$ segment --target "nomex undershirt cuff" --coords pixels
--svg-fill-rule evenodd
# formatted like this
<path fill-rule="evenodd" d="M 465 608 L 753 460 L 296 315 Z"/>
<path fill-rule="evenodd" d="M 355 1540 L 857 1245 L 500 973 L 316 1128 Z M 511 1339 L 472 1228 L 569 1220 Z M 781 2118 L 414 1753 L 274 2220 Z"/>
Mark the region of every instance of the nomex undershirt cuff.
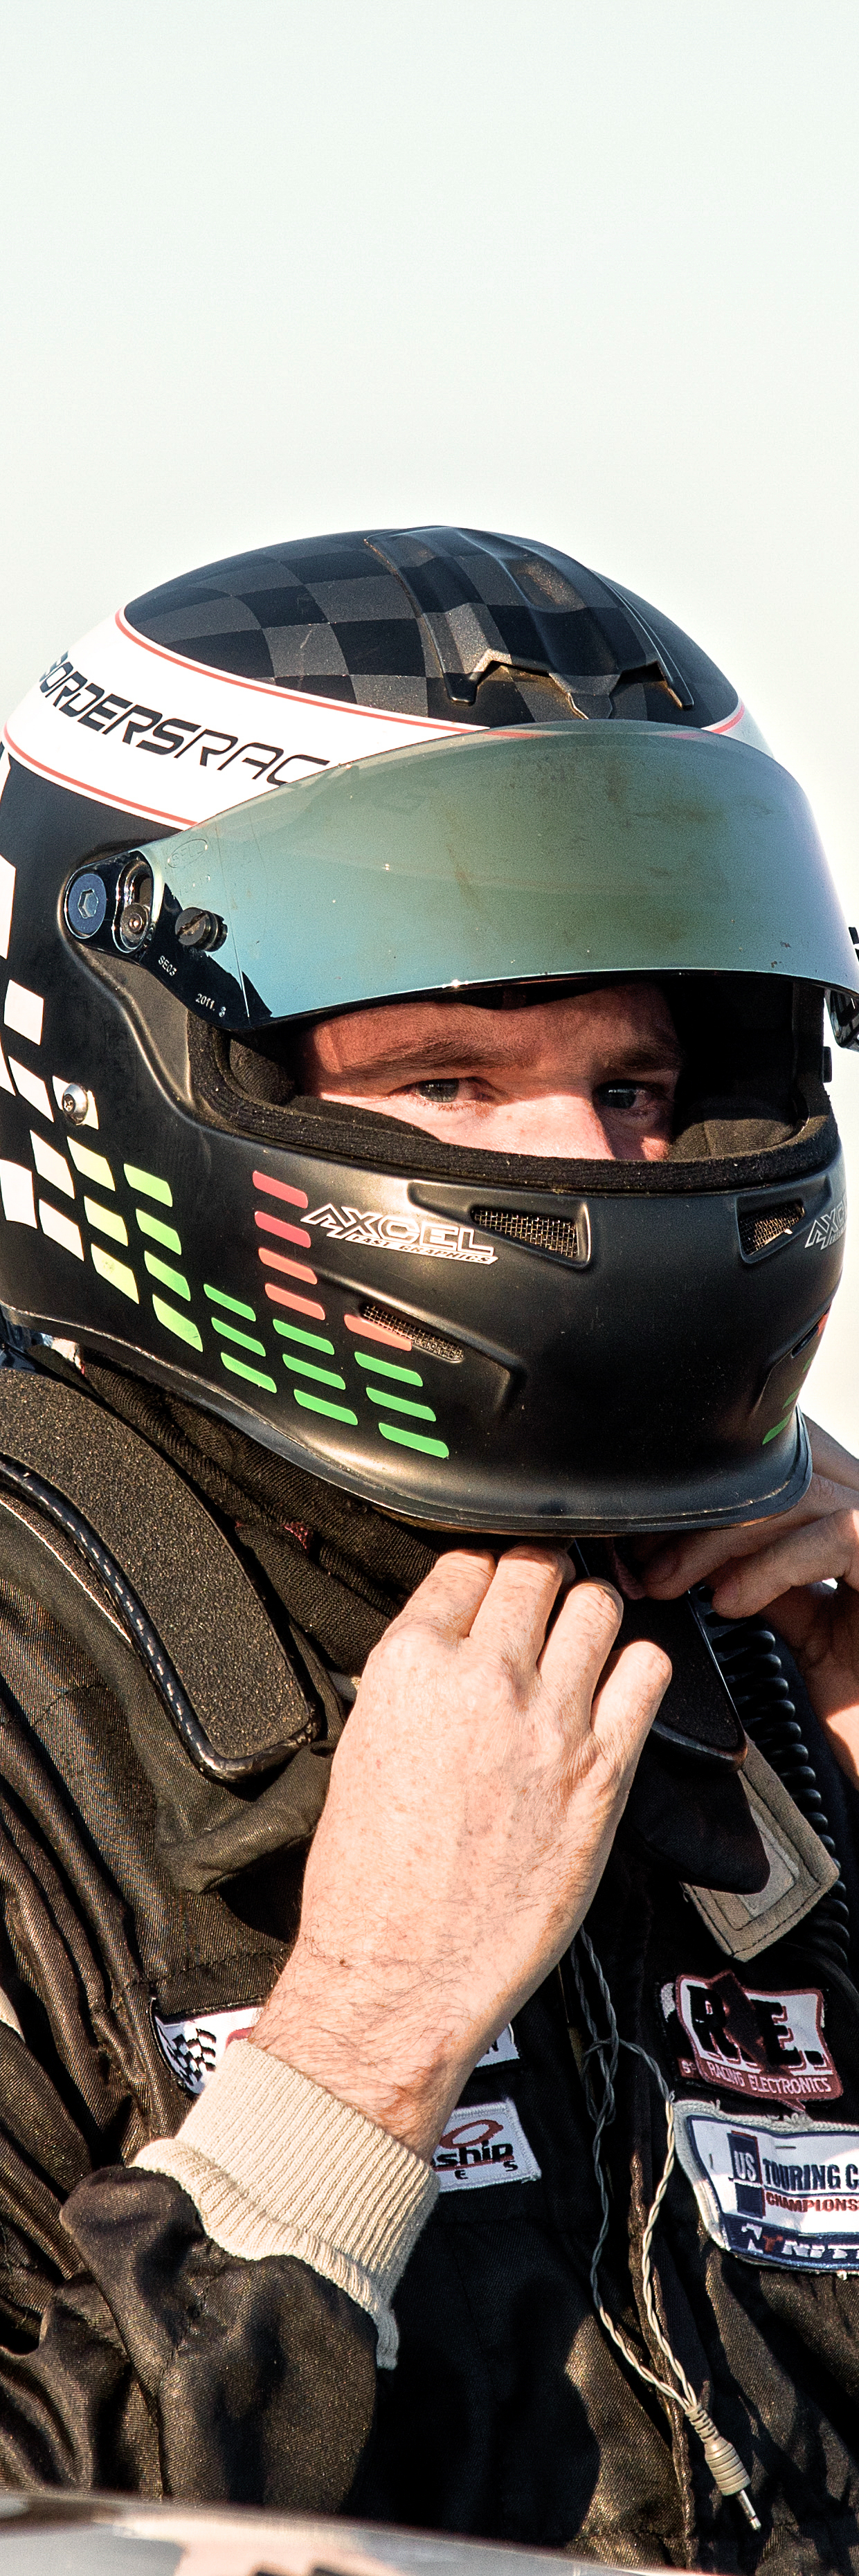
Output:
<path fill-rule="evenodd" d="M 152 2141 L 133 2159 L 137 2166 L 172 2177 L 191 2198 L 210 2237 L 228 2253 L 253 2261 L 283 2255 L 298 2259 L 343 2290 L 375 2320 L 378 2366 L 393 2368 L 399 2341 L 390 2302 L 439 2191 L 436 2178 L 423 2159 L 377 2125 L 268 2052 L 243 2039 L 233 2042 L 176 2137 Z"/>

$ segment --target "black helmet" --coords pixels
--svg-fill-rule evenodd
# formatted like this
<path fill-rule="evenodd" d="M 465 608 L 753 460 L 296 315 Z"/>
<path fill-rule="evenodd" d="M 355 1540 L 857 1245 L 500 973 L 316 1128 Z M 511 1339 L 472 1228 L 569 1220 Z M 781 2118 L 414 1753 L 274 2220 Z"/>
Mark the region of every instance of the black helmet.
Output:
<path fill-rule="evenodd" d="M 429 529 L 320 538 L 213 565 L 139 599 L 52 666 L 9 724 L 0 776 L 0 948 L 8 960 L 0 1059 L 0 1299 L 13 1322 L 149 1377 L 356 1496 L 436 1529 L 535 1534 L 704 1525 L 782 1509 L 805 1489 L 809 1451 L 795 1401 L 841 1273 L 844 1170 L 824 1083 L 823 995 L 842 1043 L 859 1034 L 859 969 L 807 805 L 714 665 L 660 614 L 551 549 L 477 532 Z M 294 1073 L 296 1023 L 392 996 L 520 988 L 518 999 L 638 977 L 660 981 L 684 1048 L 676 1137 L 665 1163 L 568 1163 L 450 1148 L 405 1123 L 299 1096 Z"/>

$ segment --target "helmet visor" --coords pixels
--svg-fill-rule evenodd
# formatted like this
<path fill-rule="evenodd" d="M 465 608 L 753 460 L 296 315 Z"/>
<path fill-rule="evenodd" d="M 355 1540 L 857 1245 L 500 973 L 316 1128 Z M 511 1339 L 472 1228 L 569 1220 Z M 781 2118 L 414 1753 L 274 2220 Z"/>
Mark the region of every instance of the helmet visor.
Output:
<path fill-rule="evenodd" d="M 202 826 L 151 843 L 143 854 L 153 877 L 151 911 L 138 945 L 121 943 L 200 1015 L 235 1030 L 415 994 L 542 979 L 714 972 L 797 979 L 853 991 L 858 964 L 809 806 L 798 784 L 774 760 L 750 746 L 689 731 L 615 722 L 467 736 L 353 762 L 233 809 Z M 97 945 L 118 943 L 116 868 Z M 192 935 L 195 913 L 212 925 L 209 949 Z"/>

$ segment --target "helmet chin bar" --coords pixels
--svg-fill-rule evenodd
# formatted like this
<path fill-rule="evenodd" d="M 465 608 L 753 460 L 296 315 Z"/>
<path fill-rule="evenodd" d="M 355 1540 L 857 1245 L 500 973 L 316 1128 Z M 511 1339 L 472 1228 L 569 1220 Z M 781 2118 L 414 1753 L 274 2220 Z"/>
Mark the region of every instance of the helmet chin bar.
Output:
<path fill-rule="evenodd" d="M 0 1300 L 27 1325 L 65 1337 L 232 1423 L 308 1472 L 402 1519 L 447 1532 L 566 1539 L 571 1533 L 696 1528 L 776 1513 L 802 1497 L 810 1464 L 796 1401 L 841 1272 L 844 1178 L 833 1122 L 811 1117 L 791 1144 L 726 1162 L 592 1167 L 585 1187 L 556 1165 L 550 1187 L 476 1155 L 479 1173 L 455 1181 L 343 1156 L 335 1128 L 311 1151 L 300 1130 L 290 1149 L 235 1130 L 235 1094 L 213 1088 L 208 1103 L 174 1105 L 139 1039 L 119 1073 L 108 1033 L 111 1090 L 92 1080 L 100 1127 L 57 1132 L 81 1185 L 65 1219 L 87 1251 L 74 1262 L 39 1231 L 0 1227 Z M 110 1017 L 115 997 L 100 981 L 94 988 Z M 130 1024 L 117 1008 L 114 1038 Z"/>

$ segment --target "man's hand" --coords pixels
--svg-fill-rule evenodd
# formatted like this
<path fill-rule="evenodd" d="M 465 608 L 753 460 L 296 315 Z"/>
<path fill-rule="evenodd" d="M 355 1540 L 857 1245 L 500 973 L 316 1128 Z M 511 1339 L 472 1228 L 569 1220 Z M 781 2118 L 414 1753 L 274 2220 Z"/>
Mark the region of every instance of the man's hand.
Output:
<path fill-rule="evenodd" d="M 332 1768 L 329 1796 L 308 1860 L 300 1936 L 253 2037 L 423 2154 L 431 2152 L 467 2075 L 484 2049 L 557 1962 L 586 1912 L 601 1874 L 648 1730 L 670 1678 L 670 1662 L 657 1647 L 640 1641 L 612 1658 L 622 1604 L 609 1585 L 573 1582 L 568 1558 L 523 1544 L 500 1558 L 458 1550 L 442 1557 L 371 1655 Z M 563 1586 L 569 1587 L 547 1639 L 547 1625 Z"/>
<path fill-rule="evenodd" d="M 802 1504 L 779 1518 L 658 1544 L 638 1571 L 649 1596 L 673 1599 L 702 1578 L 712 1582 L 714 1606 L 720 1615 L 734 1619 L 766 1612 L 794 1655 L 813 1706 L 845 1774 L 859 1786 L 859 1463 L 824 1431 L 808 1421 L 814 1472 Z"/>

